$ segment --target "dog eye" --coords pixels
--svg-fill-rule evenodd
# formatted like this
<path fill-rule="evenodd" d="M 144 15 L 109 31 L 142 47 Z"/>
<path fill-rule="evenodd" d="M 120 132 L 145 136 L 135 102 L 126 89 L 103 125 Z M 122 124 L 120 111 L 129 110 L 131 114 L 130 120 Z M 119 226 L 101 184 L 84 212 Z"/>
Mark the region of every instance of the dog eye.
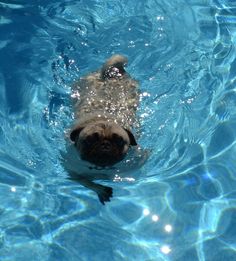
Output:
<path fill-rule="evenodd" d="M 90 145 L 99 140 L 99 134 L 97 133 L 93 133 L 95 134 L 90 135 L 86 138 L 86 142 L 89 146 Z"/>
<path fill-rule="evenodd" d="M 95 132 L 95 133 L 91 135 L 94 140 L 99 140 L 100 137 L 98 132 Z"/>
<path fill-rule="evenodd" d="M 113 137 L 114 142 L 119 146 L 123 146 L 125 143 L 124 139 L 120 136 L 116 134 L 113 134 L 112 139 Z"/>

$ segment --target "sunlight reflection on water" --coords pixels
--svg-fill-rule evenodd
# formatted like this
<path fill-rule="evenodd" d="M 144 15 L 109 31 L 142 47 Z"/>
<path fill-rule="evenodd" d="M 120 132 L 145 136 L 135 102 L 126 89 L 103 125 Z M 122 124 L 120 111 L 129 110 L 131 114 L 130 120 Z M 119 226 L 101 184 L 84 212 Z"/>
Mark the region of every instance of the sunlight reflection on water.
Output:
<path fill-rule="evenodd" d="M 236 61 L 235 38 L 236 34 L 234 13 L 236 6 L 233 1 L 192 1 L 177 0 L 170 2 L 162 0 L 135 1 L 90 1 L 42 2 L 38 5 L 28 3 L 1 3 L 0 87 L 0 143 L 0 181 L 2 204 L 0 208 L 1 217 L 0 256 L 6 260 L 120 260 L 133 260 L 234 260 L 235 252 L 234 242 L 236 213 L 235 188 L 235 149 Z M 149 161 L 129 178 L 117 175 L 113 183 L 114 191 L 113 200 L 104 207 L 99 205 L 94 194 L 66 179 L 67 175 L 60 163 L 60 152 L 65 148 L 65 138 L 73 118 L 70 100 L 71 96 L 71 83 L 81 76 L 96 69 L 113 53 L 124 53 L 129 59 L 128 72 L 140 82 L 140 104 L 138 114 L 142 123 L 138 132 L 140 145 L 150 150 Z"/>

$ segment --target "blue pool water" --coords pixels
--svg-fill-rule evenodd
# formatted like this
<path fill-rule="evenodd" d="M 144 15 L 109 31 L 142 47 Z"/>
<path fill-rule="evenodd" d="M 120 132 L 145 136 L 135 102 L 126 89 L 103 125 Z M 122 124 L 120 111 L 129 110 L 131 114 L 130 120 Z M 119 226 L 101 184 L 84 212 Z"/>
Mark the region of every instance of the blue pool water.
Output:
<path fill-rule="evenodd" d="M 0 1 L 0 199 L 0 260 L 40 260 L 72 260 L 94 261 L 106 260 L 165 261 L 186 261 L 190 260 L 213 261 L 236 260 L 235 242 L 236 226 L 236 25 L 236 2 L 232 0 L 122 0 L 118 1 L 110 0 L 51 0 L 31 1 Z M 150 151 L 150 157 L 143 167 L 132 174 L 134 181 L 107 183 L 115 189 L 112 201 L 104 206 L 99 203 L 94 193 L 67 179 L 67 174 L 60 163 L 60 152 L 65 150 L 65 134 L 72 122 L 70 98 L 70 84 L 79 77 L 97 68 L 113 53 L 125 54 L 129 60 L 128 72 L 140 82 L 141 101 L 138 113 L 141 121 L 139 144 Z"/>

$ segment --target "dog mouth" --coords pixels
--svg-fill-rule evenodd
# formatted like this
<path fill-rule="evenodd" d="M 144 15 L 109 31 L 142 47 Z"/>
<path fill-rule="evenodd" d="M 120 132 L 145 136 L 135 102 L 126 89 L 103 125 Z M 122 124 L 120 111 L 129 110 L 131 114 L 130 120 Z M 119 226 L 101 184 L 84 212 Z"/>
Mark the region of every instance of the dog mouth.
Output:
<path fill-rule="evenodd" d="M 89 151 L 86 152 L 88 153 L 84 153 L 81 156 L 82 159 L 90 162 L 91 163 L 97 165 L 95 166 L 104 167 L 111 166 L 117 163 L 123 159 L 125 155 L 122 152 L 122 151 L 117 148 L 110 143 L 112 142 L 106 141 L 101 142 L 103 143 L 97 144 L 97 146 L 93 146 L 93 148 Z"/>

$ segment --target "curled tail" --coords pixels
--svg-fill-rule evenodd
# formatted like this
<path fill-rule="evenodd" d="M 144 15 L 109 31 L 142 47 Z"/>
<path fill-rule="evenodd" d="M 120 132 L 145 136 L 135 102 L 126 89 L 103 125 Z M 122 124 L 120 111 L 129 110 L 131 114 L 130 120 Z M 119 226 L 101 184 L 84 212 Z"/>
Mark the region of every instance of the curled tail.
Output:
<path fill-rule="evenodd" d="M 114 55 L 106 61 L 101 70 L 101 78 L 104 79 L 116 78 L 121 76 L 125 74 L 126 72 L 124 68 L 128 61 L 127 58 L 121 55 Z"/>

